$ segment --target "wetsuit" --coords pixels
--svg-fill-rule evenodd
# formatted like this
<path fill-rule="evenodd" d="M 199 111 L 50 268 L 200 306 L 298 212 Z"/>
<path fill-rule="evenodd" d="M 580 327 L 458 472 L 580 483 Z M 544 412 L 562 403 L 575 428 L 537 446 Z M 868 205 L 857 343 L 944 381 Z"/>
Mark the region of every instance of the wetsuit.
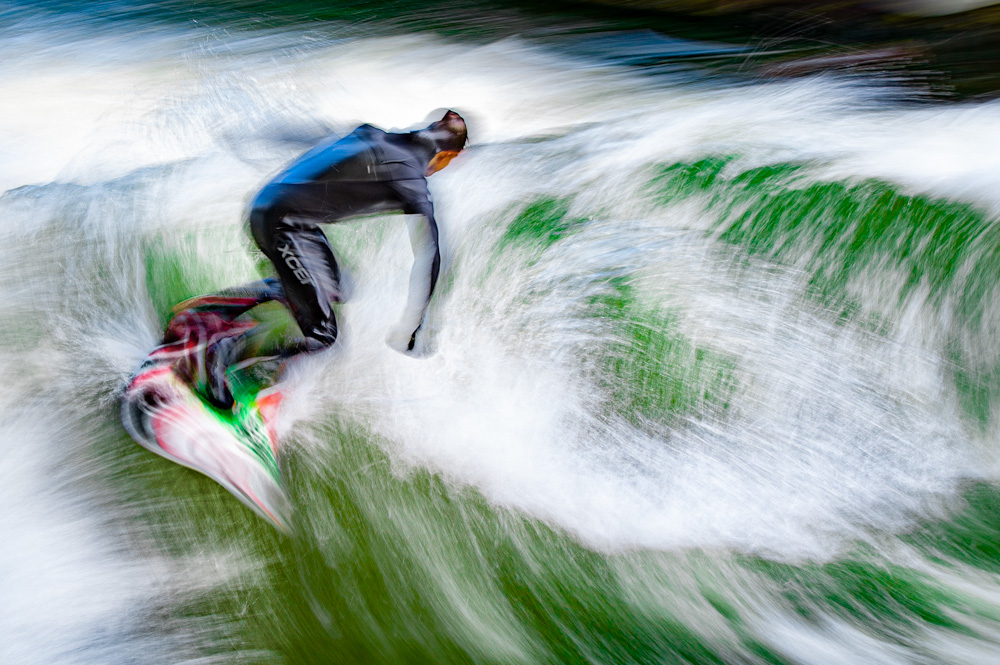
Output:
<path fill-rule="evenodd" d="M 407 307 L 396 333 L 397 344 L 411 349 L 439 275 L 438 233 L 425 175 L 429 162 L 440 150 L 433 137 L 423 132 L 389 133 L 365 124 L 341 140 L 328 140 L 298 158 L 261 190 L 252 203 L 249 225 L 256 243 L 275 266 L 289 306 L 305 336 L 327 347 L 337 338 L 337 327 L 331 304 L 342 301 L 338 267 L 326 237 L 318 225 L 382 211 L 398 211 L 419 216 L 408 219 L 414 257 Z"/>

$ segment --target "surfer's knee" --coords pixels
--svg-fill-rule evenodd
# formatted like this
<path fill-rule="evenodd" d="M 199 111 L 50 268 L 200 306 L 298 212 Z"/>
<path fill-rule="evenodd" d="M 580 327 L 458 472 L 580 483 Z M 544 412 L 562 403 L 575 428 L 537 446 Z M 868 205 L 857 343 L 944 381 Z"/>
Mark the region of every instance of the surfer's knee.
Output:
<path fill-rule="evenodd" d="M 284 199 L 281 188 L 273 185 L 268 185 L 261 190 L 253 200 L 249 216 L 249 224 L 252 235 L 259 248 L 269 255 L 273 251 L 274 235 L 277 226 L 288 212 L 288 206 Z"/>

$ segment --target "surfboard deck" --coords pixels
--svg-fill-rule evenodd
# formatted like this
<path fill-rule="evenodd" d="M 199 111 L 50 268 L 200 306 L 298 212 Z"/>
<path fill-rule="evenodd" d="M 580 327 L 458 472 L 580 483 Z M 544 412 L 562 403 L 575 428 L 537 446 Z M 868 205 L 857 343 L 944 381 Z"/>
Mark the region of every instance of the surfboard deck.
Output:
<path fill-rule="evenodd" d="M 273 421 L 282 397 L 281 388 L 275 385 L 252 396 L 240 395 L 231 410 L 221 410 L 207 403 L 166 363 L 151 362 L 145 365 L 132 377 L 123 394 L 121 414 L 124 427 L 136 442 L 152 452 L 205 475 L 217 482 L 262 517 L 283 531 L 287 531 L 290 507 L 283 488 L 278 459 L 277 437 Z"/>
<path fill-rule="evenodd" d="M 278 438 L 274 423 L 282 397 L 281 386 L 274 383 L 286 361 L 279 356 L 256 355 L 240 361 L 239 357 L 251 338 L 269 329 L 254 313 L 259 305 L 282 300 L 282 293 L 276 280 L 262 280 L 214 294 L 189 299 L 176 306 L 160 346 L 152 350 L 129 381 L 121 395 L 121 419 L 125 428 L 136 442 L 158 455 L 208 476 L 273 525 L 287 532 L 291 510 L 283 486 L 278 459 Z M 220 408 L 208 400 L 209 390 L 218 401 L 221 382 L 234 400 L 231 408 Z"/>

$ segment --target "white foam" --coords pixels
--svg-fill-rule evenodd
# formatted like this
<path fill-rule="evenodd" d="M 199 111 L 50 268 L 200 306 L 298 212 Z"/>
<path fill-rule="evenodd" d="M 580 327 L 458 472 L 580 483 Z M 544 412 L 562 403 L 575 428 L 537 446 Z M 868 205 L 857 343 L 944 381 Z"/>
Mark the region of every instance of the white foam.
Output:
<path fill-rule="evenodd" d="M 128 551 L 119 531 L 111 529 L 97 504 L 73 484 L 86 484 L 72 476 L 72 463 L 63 462 L 62 468 L 50 468 L 61 456 L 64 461 L 90 442 L 85 433 L 70 428 L 50 412 L 43 422 L 30 422 L 30 418 L 47 405 L 27 406 L 18 417 L 7 403 L 8 418 L 0 428 L 0 463 L 3 469 L 0 497 L 6 507 L 0 519 L 5 544 L 0 549 L 0 580 L 6 592 L 0 612 L 0 632 L 5 636 L 0 649 L 4 662 L 42 665 L 53 663 L 130 663 L 136 651 L 143 648 L 151 662 L 166 662 L 168 631 L 158 636 L 146 635 L 153 601 L 166 577 L 164 568 L 151 559 L 140 560 Z"/>
<path fill-rule="evenodd" d="M 121 379 L 154 326 L 143 293 L 136 246 L 160 233 L 205 233 L 197 255 L 234 282 L 253 274 L 240 240 L 243 206 L 252 189 L 300 148 L 260 138 L 262 126 L 297 120 L 346 132 L 358 120 L 389 127 L 409 127 L 433 108 L 453 106 L 471 115 L 473 149 L 430 184 L 438 204 L 446 278 L 456 282 L 436 299 L 428 323 L 435 354 L 419 360 L 395 354 L 382 341 L 403 306 L 411 256 L 402 222 L 389 220 L 381 244 L 374 224 L 346 226 L 334 233 L 361 240 L 352 257 L 356 299 L 342 310 L 344 348 L 312 363 L 297 399 L 313 404 L 306 417 L 323 418 L 325 409 L 362 422 L 383 438 L 398 467 L 427 467 L 460 485 L 475 487 L 499 506 L 546 520 L 600 549 L 730 547 L 787 558 L 828 556 L 872 530 L 899 530 L 947 499 L 977 461 L 946 376 L 934 313 L 917 306 L 905 331 L 884 337 L 834 323 L 802 300 L 803 280 L 794 270 L 759 264 L 735 271 L 702 232 L 713 221 L 696 206 L 656 209 L 641 191 L 651 165 L 736 153 L 744 165 L 818 159 L 830 177 L 883 177 L 920 191 L 1000 206 L 1000 105 L 986 103 L 907 111 L 877 105 L 879 91 L 827 78 L 729 88 L 656 84 L 623 71 L 566 58 L 513 39 L 474 48 L 422 35 L 360 40 L 295 51 L 300 34 L 222 37 L 219 50 L 193 49 L 190 33 L 156 36 L 160 49 L 147 58 L 131 38 L 101 43 L 117 56 L 96 65 L 70 44 L 58 64 L 27 59 L 5 67 L 0 86 L 0 189 L 58 180 L 81 184 L 80 190 L 32 189 L 59 220 L 58 234 L 87 231 L 90 240 L 62 244 L 50 238 L 0 249 L 3 278 L 19 291 L 0 313 L 6 327 L 28 312 L 45 326 L 66 326 L 45 339 L 87 338 L 91 318 L 71 316 L 88 304 L 57 309 L 66 296 L 57 276 L 35 282 L 15 277 L 39 274 L 26 260 L 41 250 L 60 271 L 91 250 L 105 249 L 124 278 L 110 278 L 122 340 L 79 349 L 77 361 L 108 373 L 97 383 L 106 388 Z M 580 355 L 611 334 L 596 321 L 579 318 L 580 306 L 602 286 L 591 278 L 615 270 L 636 274 L 642 296 L 654 305 L 673 308 L 686 338 L 734 358 L 739 390 L 725 419 L 699 416 L 667 434 L 597 413 L 603 390 L 581 367 Z M 87 650 L 86 628 L 129 614 L 141 593 L 124 585 L 142 559 L 103 548 L 101 521 L 85 519 L 35 475 L 8 497 L 31 507 L 9 517 L 5 567 L 55 581 L 50 587 L 15 587 L 10 607 L 24 607 L 40 592 L 39 612 L 3 615 L 19 655 L 69 625 L 38 662 L 74 662 L 73 644 Z M 589 226 L 532 267 L 493 246 L 517 205 L 536 196 L 578 196 L 572 215 L 594 218 Z M 10 469 L 28 472 L 61 459 L 59 430 L 44 429 L 21 443 Z M 25 237 L 36 231 L 31 199 L 22 192 L 5 200 Z M 71 293 L 102 302 L 84 287 Z"/>

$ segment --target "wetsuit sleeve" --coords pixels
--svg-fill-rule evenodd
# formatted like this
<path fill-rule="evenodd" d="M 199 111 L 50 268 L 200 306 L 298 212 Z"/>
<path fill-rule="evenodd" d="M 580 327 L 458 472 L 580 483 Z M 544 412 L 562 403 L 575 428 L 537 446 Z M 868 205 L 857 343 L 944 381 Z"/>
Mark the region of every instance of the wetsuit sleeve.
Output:
<path fill-rule="evenodd" d="M 390 334 L 389 345 L 398 350 L 412 350 L 415 333 L 421 326 L 426 309 L 437 283 L 440 267 L 440 256 L 437 225 L 425 180 L 406 180 L 395 182 L 394 186 L 404 204 L 403 212 L 412 216 L 407 219 L 410 241 L 414 256 L 414 261 L 410 277 L 408 299 L 403 315 L 396 329 Z"/>

